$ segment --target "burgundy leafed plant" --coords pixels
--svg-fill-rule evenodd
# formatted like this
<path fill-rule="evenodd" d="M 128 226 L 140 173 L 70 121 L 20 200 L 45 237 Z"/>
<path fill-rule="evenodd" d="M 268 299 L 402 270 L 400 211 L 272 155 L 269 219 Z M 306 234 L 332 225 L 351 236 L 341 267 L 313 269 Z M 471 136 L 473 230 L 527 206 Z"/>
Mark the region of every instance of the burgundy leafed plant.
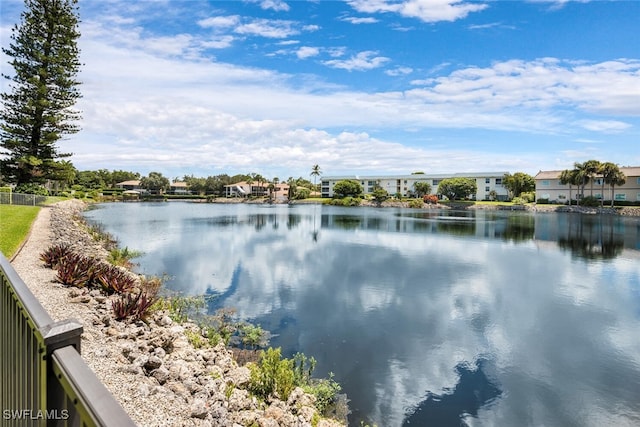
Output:
<path fill-rule="evenodd" d="M 67 256 L 72 253 L 72 252 L 69 246 L 65 244 L 56 244 L 58 245 L 53 245 L 48 248 L 42 253 L 40 255 L 40 260 L 44 262 L 47 268 L 55 268 L 61 260 Z"/>

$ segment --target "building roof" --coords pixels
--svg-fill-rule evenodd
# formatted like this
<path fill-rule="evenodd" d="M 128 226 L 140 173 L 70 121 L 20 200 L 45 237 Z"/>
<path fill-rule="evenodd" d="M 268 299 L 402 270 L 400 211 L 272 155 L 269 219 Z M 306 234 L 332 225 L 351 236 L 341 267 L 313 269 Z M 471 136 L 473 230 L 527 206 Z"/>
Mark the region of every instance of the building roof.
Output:
<path fill-rule="evenodd" d="M 552 170 L 550 171 L 539 171 L 534 178 L 537 180 L 558 179 L 560 178 L 560 174 L 564 171 L 560 170 Z M 640 177 L 640 166 L 634 166 L 632 167 L 620 167 L 621 172 L 623 172 L 626 177 Z"/>
<path fill-rule="evenodd" d="M 139 186 L 140 184 L 140 180 L 130 180 L 126 181 L 120 182 L 115 185 L 120 186 L 126 186 L 124 185 L 131 186 Z"/>
<path fill-rule="evenodd" d="M 249 185 L 246 181 L 240 181 L 242 182 L 232 183 L 234 184 L 225 185 L 224 187 L 246 186 L 250 186 Z M 266 188 L 270 185 L 269 184 L 264 182 L 260 184 L 256 181 L 251 184 L 252 187 L 262 187 Z M 285 182 L 280 182 L 275 186 L 283 188 L 287 188 L 290 186 Z"/>
<path fill-rule="evenodd" d="M 345 180 L 349 179 L 360 180 L 390 180 L 399 179 L 404 180 L 411 179 L 415 180 L 436 179 L 454 178 L 458 177 L 473 178 L 502 177 L 509 172 L 473 172 L 469 173 L 437 174 L 421 174 L 399 175 L 381 175 L 361 176 L 357 175 L 345 176 L 323 176 L 321 180 Z"/>
<path fill-rule="evenodd" d="M 174 182 L 170 184 L 171 187 L 182 188 L 187 188 L 188 186 L 189 185 L 185 182 Z"/>

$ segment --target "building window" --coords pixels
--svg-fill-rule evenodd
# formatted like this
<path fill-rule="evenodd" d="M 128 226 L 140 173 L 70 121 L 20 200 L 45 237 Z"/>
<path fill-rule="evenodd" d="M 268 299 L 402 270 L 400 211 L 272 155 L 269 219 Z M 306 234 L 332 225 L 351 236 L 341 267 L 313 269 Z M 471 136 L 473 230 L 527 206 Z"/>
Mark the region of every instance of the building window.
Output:
<path fill-rule="evenodd" d="M 495 183 L 497 185 L 502 185 L 502 178 L 496 178 Z"/>
<path fill-rule="evenodd" d="M 640 177 L 638 177 L 637 180 L 637 184 L 640 185 Z"/>
<path fill-rule="evenodd" d="M 486 186 L 485 189 L 486 192 L 489 192 L 490 191 L 490 187 L 488 186 Z"/>
<path fill-rule="evenodd" d="M 638 193 L 637 196 L 637 201 L 640 201 L 640 193 Z"/>
<path fill-rule="evenodd" d="M 602 194 L 600 193 L 595 193 L 594 197 L 597 199 L 602 199 Z"/>
<path fill-rule="evenodd" d="M 437 185 L 439 184 L 441 180 L 437 179 L 433 179 L 435 180 L 432 180 L 432 185 L 436 186 Z"/>
<path fill-rule="evenodd" d="M 548 180 L 542 180 L 541 183 L 542 186 L 548 186 L 550 185 L 550 181 Z"/>
<path fill-rule="evenodd" d="M 557 197 L 561 200 L 565 200 L 567 198 L 566 195 L 562 194 Z"/>
<path fill-rule="evenodd" d="M 485 178 L 485 184 L 490 184 L 490 178 Z"/>
<path fill-rule="evenodd" d="M 615 200 L 618 201 L 625 201 L 626 199 L 626 194 L 624 193 L 616 193 L 615 196 Z"/>

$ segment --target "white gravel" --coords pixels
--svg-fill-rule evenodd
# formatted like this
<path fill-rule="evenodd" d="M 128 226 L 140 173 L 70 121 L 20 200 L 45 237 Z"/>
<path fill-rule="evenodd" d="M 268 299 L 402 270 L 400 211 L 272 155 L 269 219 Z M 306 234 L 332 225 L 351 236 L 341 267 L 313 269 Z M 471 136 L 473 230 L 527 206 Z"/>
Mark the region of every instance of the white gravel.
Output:
<path fill-rule="evenodd" d="M 187 404 L 164 394 L 140 396 L 139 384 L 132 380 L 133 376 L 121 370 L 127 365 L 120 351 L 115 348 L 110 348 L 100 329 L 93 325 L 94 313 L 90 305 L 70 302 L 69 289 L 60 284 L 54 282 L 56 272 L 45 267 L 39 257 L 42 252 L 52 244 L 50 225 L 52 210 L 57 207 L 45 207 L 40 210 L 25 244 L 11 262 L 12 266 L 55 321 L 73 318 L 79 321 L 84 327 L 81 344 L 82 357 L 132 418 L 140 426 L 189 426 L 198 425 L 190 416 Z"/>

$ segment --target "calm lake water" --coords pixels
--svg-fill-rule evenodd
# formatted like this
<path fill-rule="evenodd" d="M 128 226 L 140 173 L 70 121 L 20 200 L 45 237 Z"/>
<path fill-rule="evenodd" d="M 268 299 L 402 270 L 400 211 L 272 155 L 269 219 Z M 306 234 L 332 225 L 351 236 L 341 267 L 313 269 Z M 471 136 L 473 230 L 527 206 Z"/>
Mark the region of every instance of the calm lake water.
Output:
<path fill-rule="evenodd" d="M 273 333 L 272 346 L 281 346 L 288 357 L 299 350 L 318 359 L 316 374 L 323 376 L 332 371 L 350 399 L 350 425 L 359 426 L 361 421 L 381 427 L 412 426 L 640 426 L 640 219 L 596 215 L 432 211 L 385 208 L 343 208 L 315 205 L 281 206 L 172 203 L 106 204 L 86 213 L 86 218 L 99 223 L 124 246 L 145 252 L 138 261 L 141 273 L 170 276 L 169 287 L 190 294 L 217 294 L 216 306 L 234 307 L 241 318 L 261 325 Z"/>

